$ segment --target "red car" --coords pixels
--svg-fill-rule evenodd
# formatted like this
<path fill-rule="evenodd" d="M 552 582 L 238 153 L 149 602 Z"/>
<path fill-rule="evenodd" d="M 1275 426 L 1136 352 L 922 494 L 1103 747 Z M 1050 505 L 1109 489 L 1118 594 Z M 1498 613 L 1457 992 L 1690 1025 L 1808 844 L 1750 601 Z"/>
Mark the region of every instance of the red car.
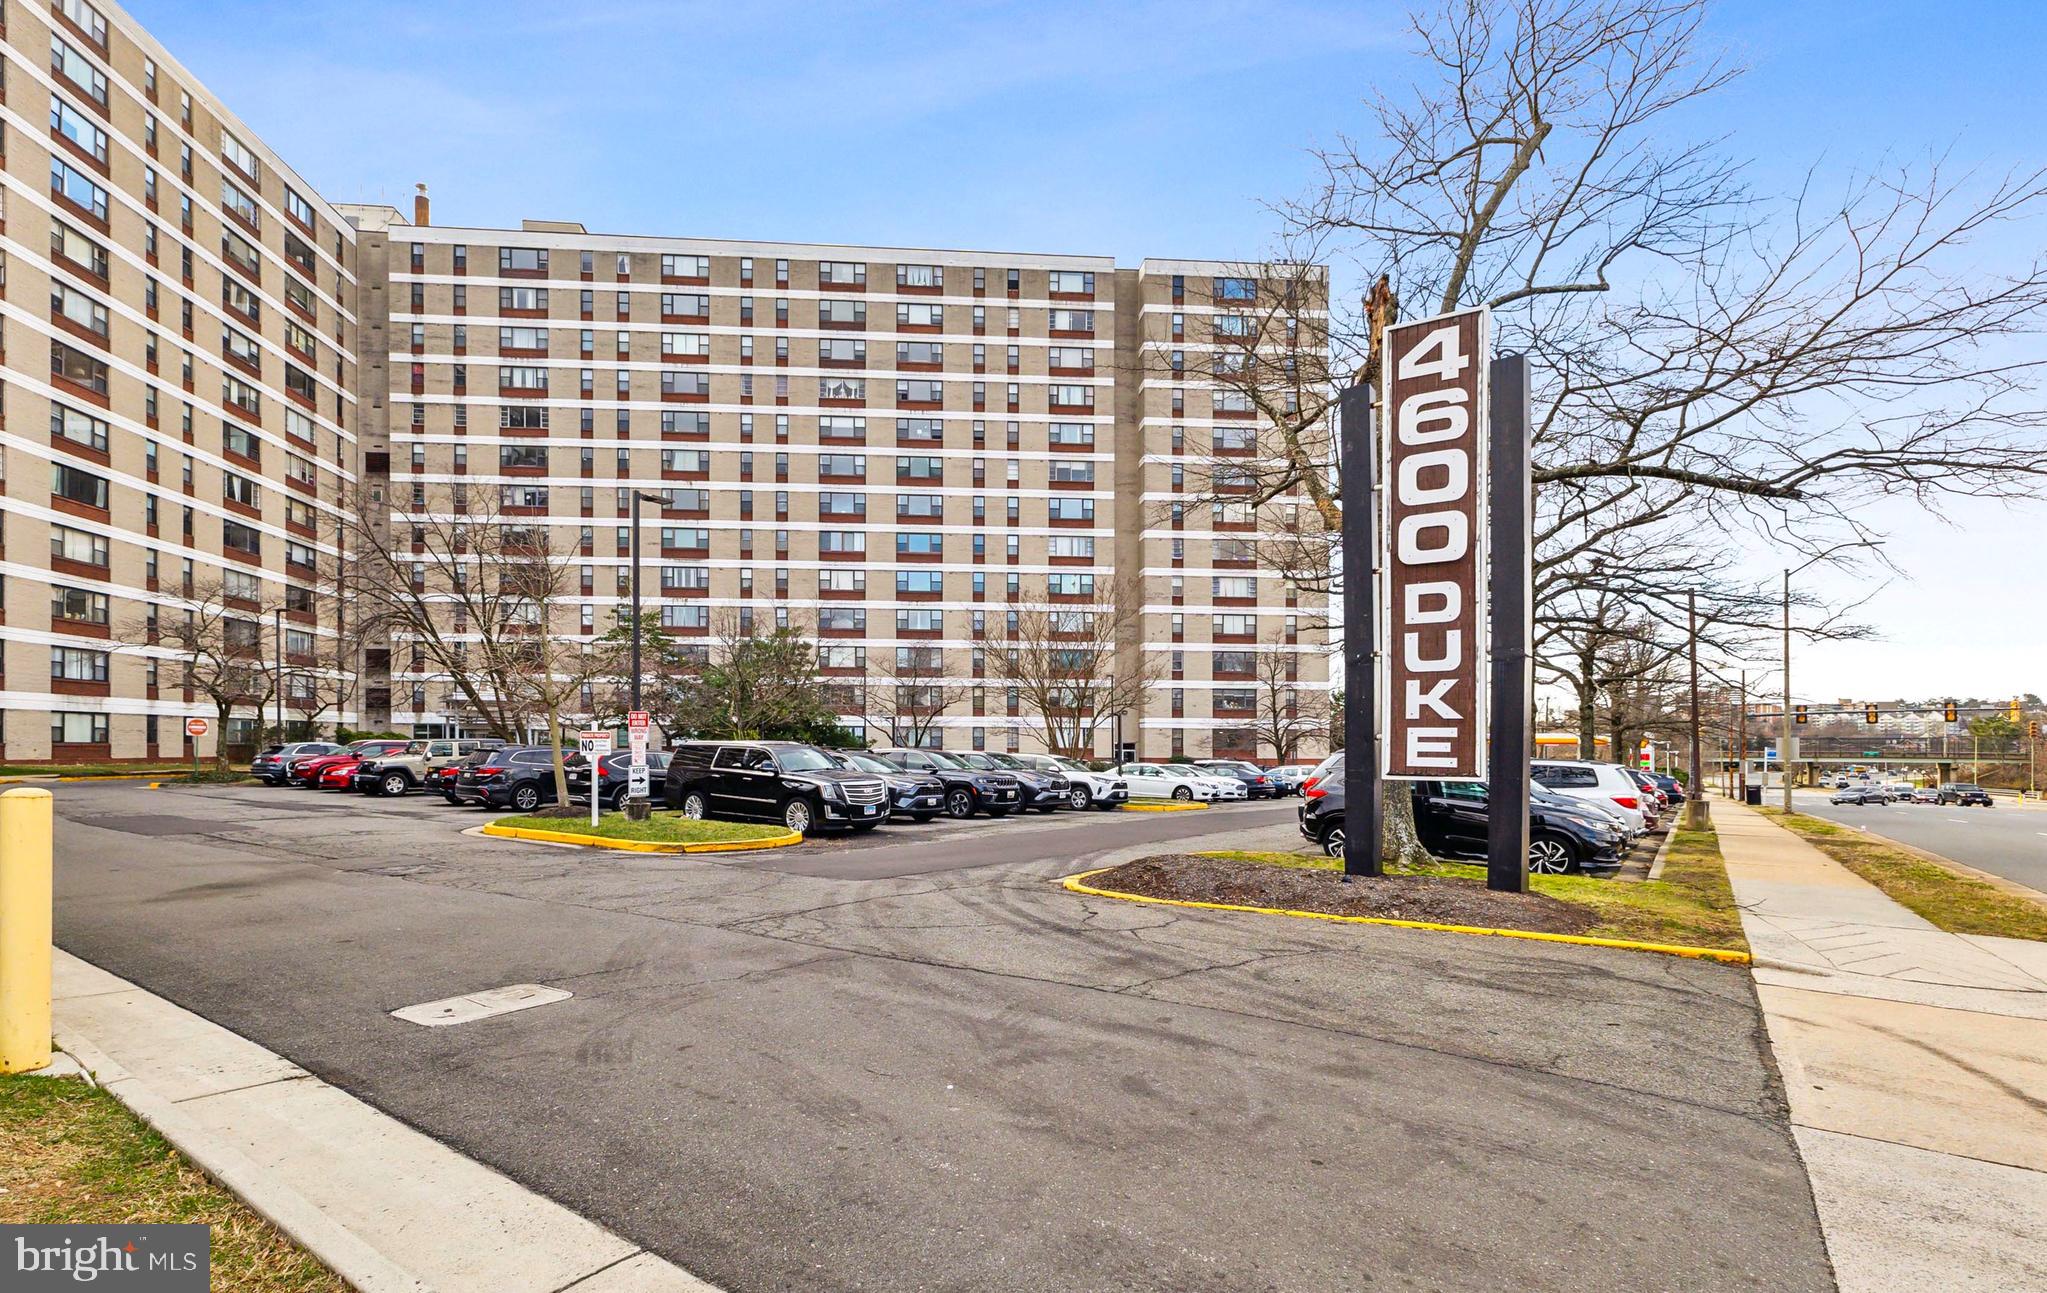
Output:
<path fill-rule="evenodd" d="M 363 756 L 351 756 L 330 761 L 321 767 L 311 784 L 322 790 L 351 790 L 355 772 L 363 760 Z"/>
<path fill-rule="evenodd" d="M 409 743 L 401 740 L 379 739 L 366 739 L 353 742 L 342 750 L 329 754 L 293 760 L 288 769 L 287 783 L 315 789 L 321 784 L 319 780 L 328 767 L 336 762 L 347 761 L 351 775 L 355 765 L 362 757 L 387 754 L 402 750 Z"/>

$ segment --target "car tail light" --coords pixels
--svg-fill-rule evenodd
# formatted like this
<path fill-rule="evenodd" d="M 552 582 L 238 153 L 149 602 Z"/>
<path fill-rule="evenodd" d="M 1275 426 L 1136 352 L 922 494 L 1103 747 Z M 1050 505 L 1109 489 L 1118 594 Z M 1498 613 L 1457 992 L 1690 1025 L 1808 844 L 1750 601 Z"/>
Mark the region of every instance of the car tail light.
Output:
<path fill-rule="evenodd" d="M 1316 783 L 1308 783 L 1304 788 L 1303 793 L 1305 798 L 1319 798 L 1324 797 L 1329 793 L 1328 789 Z"/>
<path fill-rule="evenodd" d="M 1637 809 L 1639 805 L 1639 801 L 1636 797 L 1626 796 L 1616 796 L 1612 798 L 1616 804 L 1628 809 Z"/>
<path fill-rule="evenodd" d="M 476 770 L 477 779 L 483 779 L 498 776 L 502 774 L 502 769 L 498 768 L 480 768 Z"/>

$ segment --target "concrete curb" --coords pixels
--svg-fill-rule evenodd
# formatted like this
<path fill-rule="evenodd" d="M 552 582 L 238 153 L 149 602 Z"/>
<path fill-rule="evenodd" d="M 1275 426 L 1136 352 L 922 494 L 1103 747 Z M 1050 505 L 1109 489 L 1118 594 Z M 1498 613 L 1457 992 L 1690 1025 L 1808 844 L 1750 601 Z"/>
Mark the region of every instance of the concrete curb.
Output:
<path fill-rule="evenodd" d="M 755 840 L 687 842 L 634 841 L 566 832 L 502 826 L 495 822 L 482 826 L 478 833 L 496 837 L 656 854 L 748 852 L 796 846 L 804 842 L 804 836 L 795 832 Z"/>
<path fill-rule="evenodd" d="M 1146 812 L 1176 812 L 1204 810 L 1210 807 L 1208 803 L 1193 801 L 1181 802 L 1172 802 L 1140 804 L 1133 802 L 1126 802 L 1119 811 Z"/>
<path fill-rule="evenodd" d="M 1245 905 L 1170 899 L 1105 890 L 1085 885 L 1086 880 L 1114 867 L 1096 869 L 1063 878 L 1060 882 L 1067 890 L 1085 895 L 1151 904 L 1208 910 L 1239 912 L 1471 935 L 1491 936 L 1645 952 L 1738 965 L 1750 965 L 1752 956 L 1744 952 L 1540 932 L 1316 912 Z"/>
<path fill-rule="evenodd" d="M 478 1260 L 461 1251 L 481 1236 L 526 1236 L 541 1270 L 526 1293 L 605 1285 L 608 1272 L 632 1267 L 634 1288 L 657 1293 L 717 1293 L 717 1289 L 636 1245 L 387 1116 L 257 1045 L 60 950 L 57 1041 L 96 1081 L 208 1175 L 362 1293 L 428 1293 L 510 1285 L 490 1274 L 499 1253 Z M 388 1196 L 364 1198 L 361 1189 L 348 1190 L 341 1214 L 307 1196 L 346 1180 L 388 1182 Z M 447 1193 L 430 1196 L 442 1216 L 421 1213 L 414 1176 Z M 108 1050 L 139 1059 L 147 1073 L 133 1072 Z M 422 1231 L 445 1235 L 440 1244 L 420 1242 Z M 79 1024 L 79 1017 L 99 1023 L 92 1036 Z M 232 1073 L 260 1079 L 238 1086 Z"/>
<path fill-rule="evenodd" d="M 1860 825 L 1833 822 L 1825 818 L 1813 818 L 1834 825 L 1849 826 L 1869 838 L 1926 862 L 1952 870 L 1964 877 L 1980 881 L 2010 896 L 2042 905 L 2047 905 L 2047 894 L 2001 876 L 1976 868 L 1922 848 L 1904 843 Z M 1776 825 L 1817 848 L 1822 847 L 1769 814 L 1764 815 Z"/>

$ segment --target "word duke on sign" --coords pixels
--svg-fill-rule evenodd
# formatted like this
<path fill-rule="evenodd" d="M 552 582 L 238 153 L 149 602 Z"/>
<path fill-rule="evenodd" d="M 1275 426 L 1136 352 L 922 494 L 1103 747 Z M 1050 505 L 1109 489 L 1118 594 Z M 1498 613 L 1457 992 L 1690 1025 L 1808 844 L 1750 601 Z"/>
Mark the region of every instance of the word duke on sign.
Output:
<path fill-rule="evenodd" d="M 1407 779 L 1485 776 L 1485 571 L 1487 498 L 1486 374 L 1489 361 L 1488 315 L 1482 308 L 1389 327 L 1385 333 L 1387 433 L 1382 437 L 1382 479 L 1385 499 L 1382 657 L 1386 663 L 1384 776 Z"/>

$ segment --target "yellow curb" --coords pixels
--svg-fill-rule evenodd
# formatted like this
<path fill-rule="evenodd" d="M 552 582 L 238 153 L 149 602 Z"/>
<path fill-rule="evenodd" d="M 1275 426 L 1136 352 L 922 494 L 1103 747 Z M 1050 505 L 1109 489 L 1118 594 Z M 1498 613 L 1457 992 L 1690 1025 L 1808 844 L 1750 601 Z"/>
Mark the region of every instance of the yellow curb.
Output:
<path fill-rule="evenodd" d="M 1128 802 L 1122 805 L 1122 811 L 1155 812 L 1175 812 L 1207 809 L 1210 805 L 1203 802 L 1193 801 L 1183 802 L 1176 801 L 1154 804 L 1143 804 Z"/>
<path fill-rule="evenodd" d="M 542 842 L 560 843 L 645 853 L 675 854 L 754 851 L 793 846 L 803 842 L 804 837 L 795 831 L 756 840 L 688 842 L 637 841 L 562 832 L 503 826 L 492 822 L 480 828 L 482 834 L 500 837 Z"/>
<path fill-rule="evenodd" d="M 1483 935 L 1640 951 L 1741 965 L 1751 964 L 1751 954 L 1744 952 L 1573 935 L 1347 915 L 1243 905 L 1169 899 L 1099 889 L 1083 884 L 1085 880 L 1115 868 L 1110 866 L 1062 878 L 1062 886 L 1070 891 L 1088 895 L 1146 903 L 1211 910 L 1242 912 L 1473 935 Z"/>
<path fill-rule="evenodd" d="M 164 772 L 157 771 L 123 774 L 17 774 L 0 777 L 0 784 L 9 784 L 40 781 L 76 782 L 89 781 L 133 780 L 164 777 Z"/>

